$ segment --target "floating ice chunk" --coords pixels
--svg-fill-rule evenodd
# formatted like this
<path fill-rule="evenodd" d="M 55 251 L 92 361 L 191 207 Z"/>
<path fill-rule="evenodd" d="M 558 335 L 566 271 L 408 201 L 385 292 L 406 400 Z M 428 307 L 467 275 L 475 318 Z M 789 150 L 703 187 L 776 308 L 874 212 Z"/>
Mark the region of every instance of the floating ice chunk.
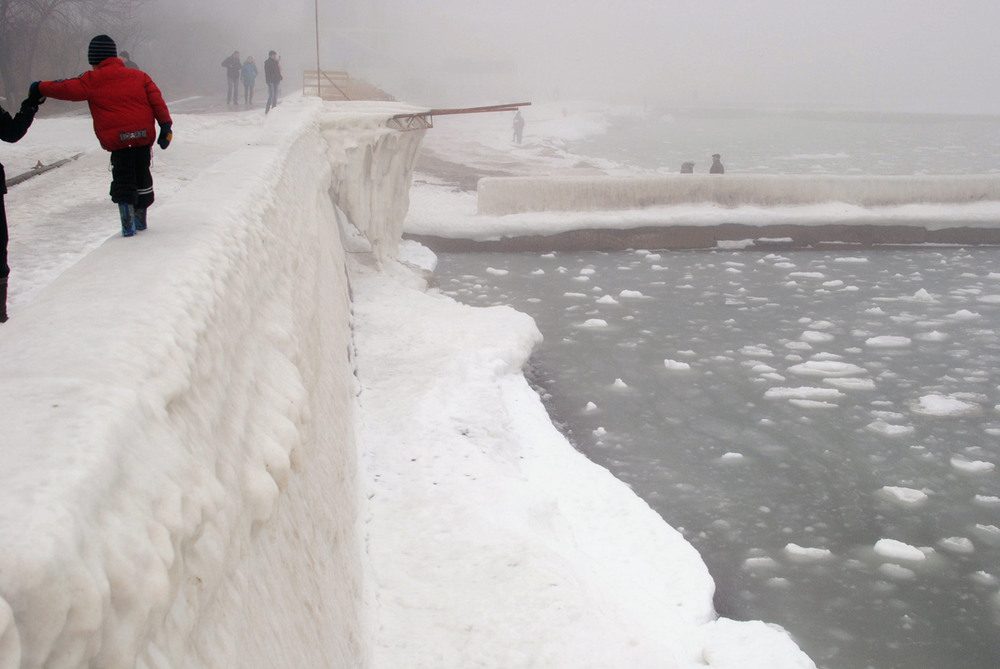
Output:
<path fill-rule="evenodd" d="M 883 421 L 876 421 L 866 426 L 866 429 L 890 437 L 900 437 L 912 434 L 915 430 L 913 426 L 905 425 L 895 425 L 887 423 Z"/>
<path fill-rule="evenodd" d="M 843 393 L 834 388 L 808 387 L 775 387 L 768 389 L 765 393 L 765 397 L 772 399 L 813 399 L 811 400 L 835 399 L 843 396 Z"/>
<path fill-rule="evenodd" d="M 846 377 L 848 378 L 830 378 L 824 379 L 824 382 L 839 389 L 846 390 L 874 390 L 876 387 L 875 380 L 868 378 L 863 379 Z"/>
<path fill-rule="evenodd" d="M 607 432 L 605 428 L 601 426 L 600 426 L 592 431 L 594 435 L 599 437 L 606 436 Z"/>
<path fill-rule="evenodd" d="M 790 399 L 789 401 L 792 405 L 807 409 L 821 409 L 836 408 L 838 405 L 828 402 L 805 399 Z"/>
<path fill-rule="evenodd" d="M 974 552 L 974 545 L 971 540 L 965 537 L 948 537 L 940 540 L 938 544 L 942 549 L 953 553 L 962 554 L 966 554 Z"/>
<path fill-rule="evenodd" d="M 980 410 L 980 406 L 974 403 L 964 401 L 952 395 L 942 395 L 933 393 L 921 397 L 911 406 L 911 410 L 915 413 L 922 415 L 943 417 L 948 416 L 959 416 L 971 414 Z"/>
<path fill-rule="evenodd" d="M 615 305 L 620 303 L 614 298 L 610 295 L 605 295 L 598 299 L 597 298 L 597 303 L 602 304 Z"/>
<path fill-rule="evenodd" d="M 833 557 L 833 553 L 829 549 L 813 547 L 804 547 L 794 543 L 790 543 L 785 546 L 784 551 L 792 560 L 800 562 L 806 562 L 827 560 Z"/>
<path fill-rule="evenodd" d="M 770 557 L 762 556 L 748 558 L 742 563 L 742 568 L 746 570 L 755 570 L 774 569 L 780 566 L 776 560 Z"/>
<path fill-rule="evenodd" d="M 937 302 L 936 298 L 932 295 L 925 289 L 921 288 L 911 298 L 916 301 L 929 302 Z"/>
<path fill-rule="evenodd" d="M 690 370 L 691 368 L 690 364 L 685 362 L 668 359 L 664 359 L 664 364 L 667 369 L 673 371 L 679 371 Z"/>
<path fill-rule="evenodd" d="M 826 277 L 823 273 L 817 272 L 803 272 L 793 272 L 789 273 L 789 276 L 794 277 L 806 278 L 817 279 L 825 279 Z"/>
<path fill-rule="evenodd" d="M 893 563 L 885 563 L 879 566 L 878 571 L 888 577 L 898 580 L 913 580 L 916 576 L 914 571 L 900 565 Z"/>
<path fill-rule="evenodd" d="M 1000 528 L 995 525 L 979 524 L 975 524 L 972 529 L 974 533 L 980 540 L 993 546 L 1000 545 Z"/>
<path fill-rule="evenodd" d="M 896 348 L 909 346 L 912 340 L 908 337 L 902 336 L 883 335 L 868 338 L 865 342 L 867 346 L 874 348 Z"/>
<path fill-rule="evenodd" d="M 927 501 L 928 495 L 922 491 L 910 488 L 893 486 L 884 486 L 876 492 L 881 497 L 901 506 L 914 507 L 922 505 Z"/>
<path fill-rule="evenodd" d="M 866 309 L 864 313 L 872 315 L 883 315 L 885 314 L 884 310 L 877 306 L 867 309 Z"/>
<path fill-rule="evenodd" d="M 580 269 L 579 274 L 582 275 L 592 275 L 596 273 L 596 269 L 588 267 Z"/>
<path fill-rule="evenodd" d="M 820 332 L 813 330 L 807 330 L 801 335 L 801 339 L 810 343 L 822 343 L 831 341 L 835 339 L 834 335 L 828 333 Z"/>
<path fill-rule="evenodd" d="M 977 301 L 988 304 L 1000 304 L 1000 295 L 990 294 L 992 295 L 982 295 L 977 297 Z"/>
<path fill-rule="evenodd" d="M 875 553 L 880 556 L 892 560 L 918 562 L 926 560 L 927 556 L 924 550 L 897 540 L 884 538 L 877 541 L 874 546 Z"/>
<path fill-rule="evenodd" d="M 1000 581 L 996 576 L 988 572 L 980 570 L 970 575 L 970 578 L 975 582 L 979 584 L 991 587 L 997 586 Z"/>
<path fill-rule="evenodd" d="M 582 323 L 580 327 L 589 328 L 603 328 L 608 326 L 608 322 L 606 320 L 597 318 L 593 318 L 587 320 Z"/>
<path fill-rule="evenodd" d="M 995 464 L 991 462 L 965 459 L 959 456 L 954 456 L 949 460 L 952 467 L 964 473 L 986 473 L 995 470 Z"/>
<path fill-rule="evenodd" d="M 584 298 L 589 297 L 585 293 L 573 292 L 566 292 L 562 295 L 565 297 L 572 298 Z"/>
<path fill-rule="evenodd" d="M 989 495 L 980 495 L 978 494 L 974 496 L 973 500 L 976 504 L 989 507 L 1000 507 L 1000 497 Z"/>
<path fill-rule="evenodd" d="M 869 262 L 869 259 L 864 257 L 839 257 L 834 259 L 834 262 L 841 263 L 865 263 Z"/>
<path fill-rule="evenodd" d="M 833 288 L 834 287 L 840 287 L 844 285 L 844 281 L 837 279 L 839 280 L 831 280 L 823 282 L 822 285 L 825 287 Z"/>
<path fill-rule="evenodd" d="M 791 366 L 788 371 L 794 374 L 802 376 L 825 377 L 844 377 L 864 373 L 865 369 L 851 363 L 829 360 L 812 360 Z"/>
<path fill-rule="evenodd" d="M 947 339 L 948 335 L 939 331 L 934 330 L 929 332 L 915 335 L 915 338 L 922 341 L 928 341 L 932 342 L 937 341 L 943 341 Z"/>
<path fill-rule="evenodd" d="M 774 355 L 769 348 L 763 345 L 750 345 L 741 348 L 739 352 L 743 355 L 749 356 L 770 357 L 774 357 Z"/>
<path fill-rule="evenodd" d="M 971 320 L 980 318 L 982 316 L 978 313 L 963 309 L 956 312 L 946 317 L 954 320 Z"/>
<path fill-rule="evenodd" d="M 544 275 L 546 270 L 538 268 L 540 269 L 536 269 L 531 272 L 532 275 Z"/>
<path fill-rule="evenodd" d="M 487 267 L 486 270 L 487 273 L 499 276 L 501 276 L 509 274 L 509 270 L 490 267 Z"/>
<path fill-rule="evenodd" d="M 628 387 L 626 383 L 620 378 L 616 378 L 613 384 L 613 387 L 618 388 L 626 388 Z"/>
<path fill-rule="evenodd" d="M 623 298 L 643 298 L 645 297 L 643 293 L 639 291 L 635 290 L 629 290 L 627 289 L 620 292 L 619 296 Z"/>
<path fill-rule="evenodd" d="M 773 373 L 777 371 L 776 369 L 768 365 L 761 362 L 757 362 L 751 367 L 751 371 L 760 374 L 769 373 Z"/>
<path fill-rule="evenodd" d="M 730 462 L 737 461 L 742 461 L 745 457 L 742 453 L 732 452 L 728 452 L 719 457 L 719 461 L 726 461 Z"/>

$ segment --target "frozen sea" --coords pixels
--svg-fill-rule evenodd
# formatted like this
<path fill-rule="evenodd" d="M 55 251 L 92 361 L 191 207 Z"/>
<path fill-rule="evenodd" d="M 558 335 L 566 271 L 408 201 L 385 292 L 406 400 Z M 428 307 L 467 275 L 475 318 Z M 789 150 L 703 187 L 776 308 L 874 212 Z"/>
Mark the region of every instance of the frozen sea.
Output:
<path fill-rule="evenodd" d="M 829 669 L 994 669 L 1000 665 L 1000 400 L 1000 249 L 909 248 L 884 250 L 667 252 L 650 249 L 617 254 L 441 254 L 436 272 L 442 291 L 472 305 L 510 304 L 535 318 L 546 339 L 533 358 L 533 374 L 553 416 L 579 449 L 626 482 L 698 548 L 717 582 L 716 606 L 723 616 L 776 622 L 787 628 L 818 665 Z M 673 171 L 673 165 L 718 151 L 731 172 L 942 174 L 993 172 L 1000 166 L 1000 122 L 997 118 L 731 113 L 663 114 L 620 120 L 604 133 L 566 144 L 569 150 L 648 171 Z"/>

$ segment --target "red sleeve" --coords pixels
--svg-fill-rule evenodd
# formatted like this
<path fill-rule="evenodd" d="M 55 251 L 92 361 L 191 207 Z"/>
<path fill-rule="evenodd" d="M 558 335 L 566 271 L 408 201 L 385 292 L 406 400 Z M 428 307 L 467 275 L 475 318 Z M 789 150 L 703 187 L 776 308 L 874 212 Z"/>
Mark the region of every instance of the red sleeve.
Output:
<path fill-rule="evenodd" d="M 147 75 L 145 78 L 145 86 L 148 100 L 153 110 L 156 121 L 161 126 L 172 122 L 168 108 L 163 98 L 160 90 L 152 79 Z"/>
<path fill-rule="evenodd" d="M 88 99 L 88 89 L 81 77 L 71 79 L 52 81 L 43 81 L 39 83 L 39 90 L 43 96 L 50 97 L 55 99 L 73 101 L 83 101 Z"/>

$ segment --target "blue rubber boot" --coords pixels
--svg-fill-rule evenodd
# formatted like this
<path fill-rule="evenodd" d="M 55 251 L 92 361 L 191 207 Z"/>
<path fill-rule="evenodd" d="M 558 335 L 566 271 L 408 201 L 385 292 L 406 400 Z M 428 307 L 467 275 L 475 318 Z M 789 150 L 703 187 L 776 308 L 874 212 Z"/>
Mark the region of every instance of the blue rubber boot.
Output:
<path fill-rule="evenodd" d="M 134 210 L 134 226 L 136 231 L 143 231 L 147 229 L 146 218 L 147 209 L 145 208 L 136 207 Z"/>
<path fill-rule="evenodd" d="M 135 223 L 135 207 L 130 203 L 118 203 L 122 227 L 122 237 L 129 237 L 135 235 L 136 230 Z"/>

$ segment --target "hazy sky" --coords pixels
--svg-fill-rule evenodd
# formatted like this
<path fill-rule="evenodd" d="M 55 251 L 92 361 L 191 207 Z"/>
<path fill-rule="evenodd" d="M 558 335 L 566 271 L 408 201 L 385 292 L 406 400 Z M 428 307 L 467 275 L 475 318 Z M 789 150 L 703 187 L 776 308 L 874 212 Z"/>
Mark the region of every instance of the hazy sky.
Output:
<path fill-rule="evenodd" d="M 467 86 L 470 105 L 526 96 L 536 99 L 580 97 L 697 105 L 739 105 L 798 104 L 806 107 L 1000 113 L 1000 36 L 1000 0 L 618 0 L 611 2 L 580 0 L 319 0 L 324 60 L 344 59 L 344 49 L 327 46 L 344 39 L 337 31 L 346 29 L 354 45 L 349 64 L 360 69 L 372 64 L 358 53 L 367 44 L 387 84 L 398 80 L 387 73 L 394 66 L 407 71 L 406 81 L 430 83 L 432 93 L 447 88 L 448 71 L 458 63 L 516 66 L 516 77 L 496 77 L 493 100 L 483 100 L 484 90 Z M 194 9 L 228 17 L 227 22 L 239 34 L 262 38 L 261 33 L 280 31 L 303 35 L 301 40 L 285 40 L 288 63 L 315 63 L 314 0 L 216 0 L 210 3 L 186 0 Z M 339 68 L 337 61 L 323 67 Z"/>

